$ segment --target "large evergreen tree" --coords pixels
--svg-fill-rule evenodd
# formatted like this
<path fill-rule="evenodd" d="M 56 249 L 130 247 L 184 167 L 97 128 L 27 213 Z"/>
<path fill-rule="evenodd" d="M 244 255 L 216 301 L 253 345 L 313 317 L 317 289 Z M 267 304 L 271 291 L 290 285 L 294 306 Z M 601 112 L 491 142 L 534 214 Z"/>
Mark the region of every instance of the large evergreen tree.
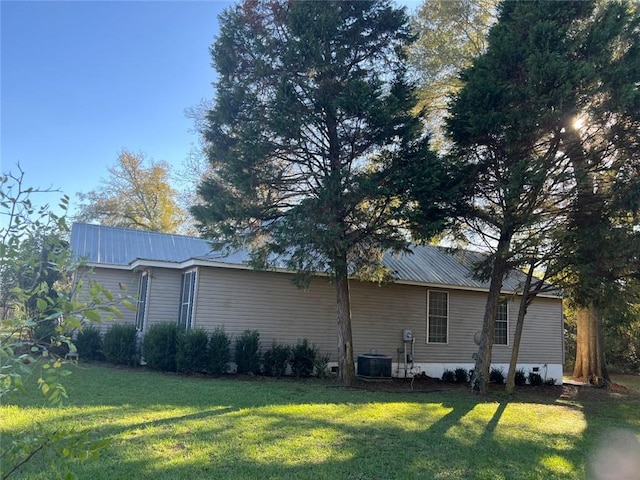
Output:
<path fill-rule="evenodd" d="M 299 2 L 248 0 L 221 15 L 220 33 L 211 50 L 218 77 L 215 105 L 208 115 L 204 133 L 213 173 L 198 189 L 204 203 L 192 209 L 204 236 L 229 244 L 249 246 L 254 264 L 263 268 L 276 261 L 299 273 L 326 272 L 336 287 L 339 365 L 342 382 L 350 384 L 355 376 L 348 279 L 351 274 L 378 272 L 381 255 L 387 249 L 403 249 L 407 244 L 407 229 L 422 224 L 421 233 L 428 235 L 431 229 L 442 225 L 437 220 L 449 193 L 433 186 L 440 181 L 443 167 L 429 151 L 420 117 L 412 113 L 417 101 L 406 72 L 405 47 L 412 41 L 404 11 L 393 7 L 388 1 Z M 408 209 L 424 204 L 418 216 L 408 217 Z M 422 202 L 409 202 L 411 196 L 418 196 Z"/>
<path fill-rule="evenodd" d="M 563 247 L 552 268 L 565 271 L 565 284 L 574 302 L 586 312 L 582 327 L 578 314 L 579 345 L 582 331 L 589 338 L 582 343 L 590 353 L 583 356 L 588 372 L 576 376 L 603 376 L 604 359 L 596 306 L 607 299 L 603 292 L 616 287 L 616 281 L 633 271 L 638 262 L 633 219 L 638 206 L 638 77 L 637 17 L 634 6 L 618 2 L 599 5 L 592 2 L 502 2 L 499 8 L 499 22 L 490 32 L 488 49 L 463 76 L 464 86 L 452 107 L 449 128 L 457 153 L 476 165 L 478 173 L 477 191 L 472 204 L 471 223 L 493 249 L 490 290 L 483 326 L 483 333 L 475 374 L 481 391 L 485 390 L 490 362 L 497 303 L 504 275 L 509 266 L 518 266 L 523 258 L 520 253 L 554 238 Z"/>

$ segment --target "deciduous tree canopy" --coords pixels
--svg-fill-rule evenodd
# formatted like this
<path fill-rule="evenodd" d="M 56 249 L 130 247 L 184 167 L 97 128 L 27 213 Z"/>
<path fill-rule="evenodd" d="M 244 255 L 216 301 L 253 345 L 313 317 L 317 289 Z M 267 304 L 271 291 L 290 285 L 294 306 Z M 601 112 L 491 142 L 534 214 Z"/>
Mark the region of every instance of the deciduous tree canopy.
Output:
<path fill-rule="evenodd" d="M 165 162 L 151 162 L 147 167 L 145 155 L 141 153 L 134 154 L 125 149 L 120 154 L 115 165 L 108 168 L 109 176 L 103 179 L 99 187 L 86 193 L 77 194 L 80 200 L 76 221 L 95 222 L 105 225 L 125 227 L 171 233 L 177 232 L 185 220 L 184 212 L 178 207 L 175 190 L 170 186 L 170 166 Z"/>

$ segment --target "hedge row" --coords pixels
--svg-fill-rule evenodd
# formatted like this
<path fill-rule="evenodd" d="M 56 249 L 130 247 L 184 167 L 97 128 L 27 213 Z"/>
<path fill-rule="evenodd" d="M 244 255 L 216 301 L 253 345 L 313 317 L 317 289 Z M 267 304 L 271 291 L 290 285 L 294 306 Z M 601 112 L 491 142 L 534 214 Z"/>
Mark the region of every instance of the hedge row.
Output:
<path fill-rule="evenodd" d="M 217 328 L 209 334 L 201 329 L 184 330 L 174 323 L 159 323 L 150 327 L 140 345 L 134 325 L 114 324 L 102 337 L 99 331 L 92 327 L 88 327 L 79 332 L 75 339 L 75 344 L 81 359 L 90 360 L 105 360 L 111 363 L 132 366 L 139 364 L 142 357 L 147 366 L 152 369 L 190 374 L 201 373 L 216 375 L 227 373 L 231 355 L 230 346 L 232 341 L 222 328 Z M 235 344 L 235 357 L 238 373 L 279 377 L 289 373 L 299 377 L 308 377 L 314 374 L 324 376 L 327 372 L 329 357 L 320 353 L 316 347 L 304 339 L 293 345 L 279 344 L 274 340 L 271 346 L 262 354 L 259 331 L 247 330 L 237 337 Z"/>

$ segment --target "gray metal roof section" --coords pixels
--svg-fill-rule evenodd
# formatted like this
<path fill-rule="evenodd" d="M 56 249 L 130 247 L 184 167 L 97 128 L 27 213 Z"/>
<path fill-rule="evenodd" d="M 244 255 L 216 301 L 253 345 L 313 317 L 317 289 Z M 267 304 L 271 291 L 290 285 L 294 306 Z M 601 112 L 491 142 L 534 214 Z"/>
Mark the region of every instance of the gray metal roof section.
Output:
<path fill-rule="evenodd" d="M 208 241 L 194 237 L 88 224 L 76 223 L 72 227 L 71 246 L 75 259 L 84 258 L 87 263 L 125 267 L 138 260 L 178 263 L 194 260 L 219 264 L 246 265 L 249 260 L 249 252 L 241 250 L 229 253 L 214 250 Z M 485 257 L 482 253 L 466 250 L 456 250 L 433 246 L 412 246 L 410 253 L 390 254 L 384 255 L 383 264 L 393 272 L 393 278 L 398 281 L 435 286 L 445 286 L 484 291 L 489 290 L 489 282 L 476 279 L 473 274 L 473 267 Z M 520 291 L 526 276 L 520 271 L 513 271 L 504 279 L 502 291 L 507 292 Z"/>
<path fill-rule="evenodd" d="M 78 223 L 72 225 L 71 246 L 75 259 L 85 259 L 86 263 L 125 266 L 138 259 L 150 260 L 179 263 L 195 257 L 203 257 L 212 253 L 212 247 L 208 242 L 200 238 L 115 227 Z"/>
<path fill-rule="evenodd" d="M 397 280 L 432 285 L 444 285 L 469 289 L 485 291 L 489 289 L 489 281 L 484 281 L 474 277 L 474 266 L 485 259 L 485 255 L 479 252 L 469 250 L 453 249 L 436 246 L 416 246 L 411 248 L 409 253 L 391 254 L 385 254 L 383 264 L 393 272 L 393 277 Z M 511 292 L 521 291 L 527 275 L 519 271 L 512 271 L 503 281 L 502 291 Z"/>

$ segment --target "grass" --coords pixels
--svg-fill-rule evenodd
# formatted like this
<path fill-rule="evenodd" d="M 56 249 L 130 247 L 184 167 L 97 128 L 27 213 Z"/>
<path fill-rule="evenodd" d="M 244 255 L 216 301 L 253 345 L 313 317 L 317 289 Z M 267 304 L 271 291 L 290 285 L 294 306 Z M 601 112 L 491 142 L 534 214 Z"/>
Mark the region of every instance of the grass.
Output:
<path fill-rule="evenodd" d="M 218 379 L 176 376 L 96 365 L 80 365 L 65 381 L 70 399 L 62 409 L 41 406 L 37 397 L 22 399 L 20 405 L 0 405 L 2 443 L 8 442 L 36 423 L 49 430 L 72 426 L 79 432 L 88 431 L 93 439 L 111 438 L 111 444 L 98 459 L 70 465 L 78 478 L 105 479 L 286 479 L 526 479 L 576 479 L 588 477 L 588 460 L 611 428 L 622 428 L 640 434 L 640 402 L 637 397 L 595 399 L 563 398 L 556 395 L 519 392 L 512 398 L 498 391 L 486 397 L 471 396 L 464 388 L 435 392 L 348 390 L 328 381 L 296 381 L 285 379 Z M 50 479 L 51 453 L 41 452 L 17 478 Z"/>

